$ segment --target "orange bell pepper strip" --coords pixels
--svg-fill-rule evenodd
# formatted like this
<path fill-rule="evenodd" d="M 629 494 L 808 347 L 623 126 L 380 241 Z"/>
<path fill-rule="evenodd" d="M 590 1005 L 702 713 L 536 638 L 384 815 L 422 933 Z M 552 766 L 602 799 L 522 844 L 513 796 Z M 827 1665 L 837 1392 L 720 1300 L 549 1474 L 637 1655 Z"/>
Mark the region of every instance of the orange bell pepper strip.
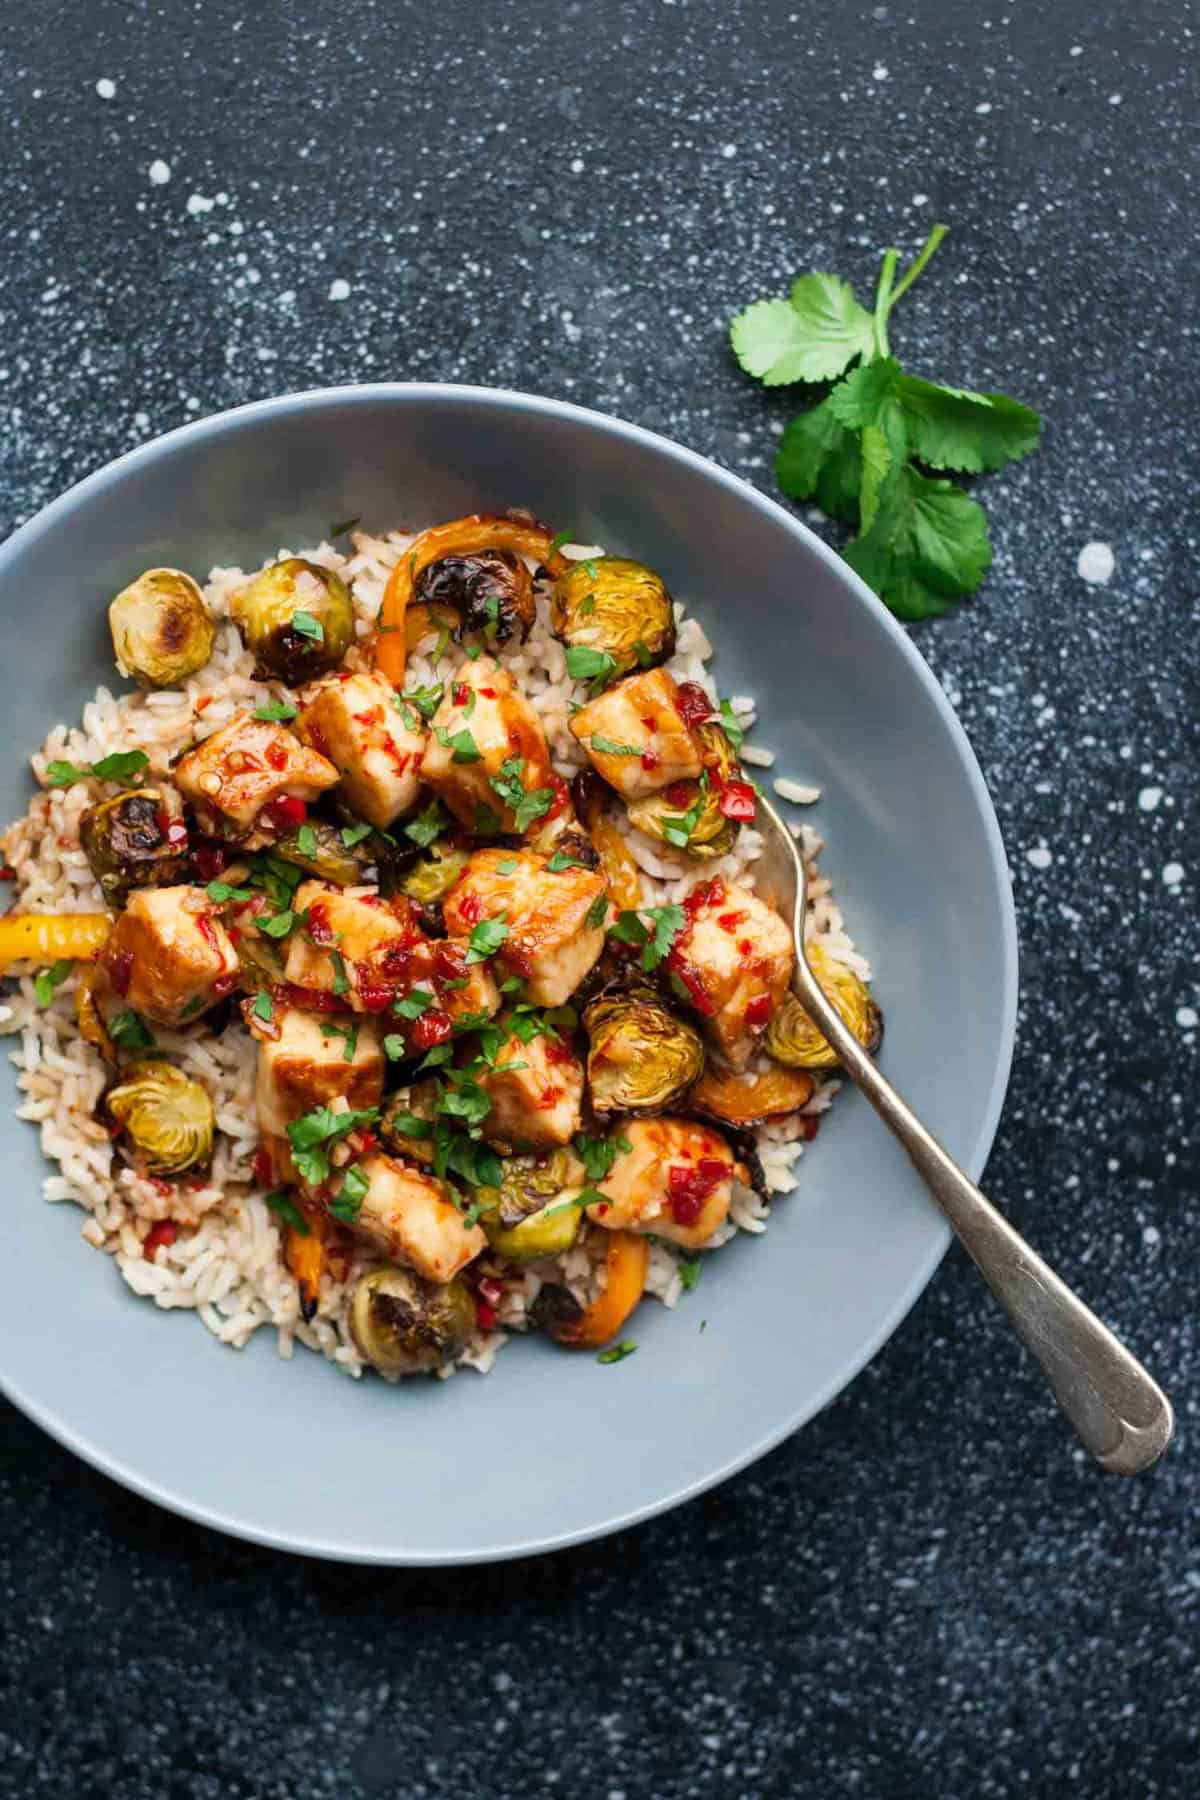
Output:
<path fill-rule="evenodd" d="M 501 515 L 474 514 L 430 528 L 419 534 L 391 571 L 380 609 L 374 659 L 376 669 L 398 688 L 403 682 L 406 660 L 405 616 L 417 579 L 425 568 L 449 555 L 469 555 L 492 549 L 532 556 L 553 575 L 561 575 L 569 565 L 553 547 L 553 535 L 545 528 Z"/>
<path fill-rule="evenodd" d="M 612 819 L 604 812 L 604 798 L 598 777 L 578 784 L 582 797 L 580 809 L 582 822 L 590 836 L 613 901 L 621 910 L 636 910 L 642 903 L 640 869 L 624 837 Z"/>
<path fill-rule="evenodd" d="M 64 961 L 96 962 L 112 928 L 112 919 L 106 914 L 10 914 L 0 919 L 0 974 L 16 962 L 29 961 L 42 964 Z"/>
<path fill-rule="evenodd" d="M 286 1266 L 297 1281 L 302 1315 L 306 1322 L 311 1320 L 317 1310 L 321 1277 L 325 1264 L 325 1251 L 330 1222 L 324 1213 L 293 1194 L 291 1198 L 306 1227 L 304 1231 L 289 1223 L 285 1229 L 284 1258 Z"/>
<path fill-rule="evenodd" d="M 629 1232 L 613 1231 L 606 1252 L 607 1284 L 602 1293 L 574 1320 L 559 1327 L 555 1333 L 556 1340 L 570 1347 L 598 1347 L 615 1337 L 640 1300 L 644 1291 L 649 1259 L 649 1244 L 645 1238 Z"/>

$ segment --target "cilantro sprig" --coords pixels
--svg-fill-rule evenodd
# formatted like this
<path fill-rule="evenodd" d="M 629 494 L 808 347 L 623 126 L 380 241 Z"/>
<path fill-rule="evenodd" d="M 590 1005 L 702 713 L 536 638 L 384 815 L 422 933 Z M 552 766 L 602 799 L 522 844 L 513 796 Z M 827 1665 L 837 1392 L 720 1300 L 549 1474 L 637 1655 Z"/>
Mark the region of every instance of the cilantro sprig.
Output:
<path fill-rule="evenodd" d="M 78 765 L 67 760 L 54 760 L 46 765 L 46 783 L 52 787 L 66 787 L 91 777 L 127 784 L 135 780 L 149 765 L 149 757 L 144 751 L 136 750 L 125 752 L 113 752 L 91 765 Z"/>
<path fill-rule="evenodd" d="M 1003 393 L 962 390 L 906 373 L 891 351 L 887 326 L 892 309 L 929 263 L 948 229 L 938 224 L 907 271 L 898 278 L 899 252 L 890 247 L 882 260 L 872 312 L 862 306 L 848 283 L 826 272 L 801 276 L 787 297 L 756 301 L 731 322 L 731 343 L 741 366 L 770 388 L 800 382 L 835 382 L 827 397 L 789 423 L 779 445 L 775 472 L 782 490 L 794 500 L 815 500 L 824 512 L 859 528 L 843 555 L 897 616 L 909 622 L 945 613 L 957 599 L 978 589 L 992 557 L 983 509 L 942 472 L 974 475 L 998 470 L 1036 449 L 1042 427 L 1038 413 Z"/>

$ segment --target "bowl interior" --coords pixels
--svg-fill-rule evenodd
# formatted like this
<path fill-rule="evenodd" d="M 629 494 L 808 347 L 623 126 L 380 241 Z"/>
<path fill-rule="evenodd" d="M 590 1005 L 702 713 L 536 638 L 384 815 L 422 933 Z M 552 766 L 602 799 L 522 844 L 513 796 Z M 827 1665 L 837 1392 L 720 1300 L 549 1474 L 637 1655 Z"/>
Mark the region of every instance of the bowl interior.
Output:
<path fill-rule="evenodd" d="M 775 770 L 821 786 L 822 802 L 806 814 L 828 840 L 825 859 L 852 933 L 871 959 L 888 1024 L 882 1063 L 953 1153 L 977 1174 L 989 1148 L 1007 1075 L 1015 1010 L 1015 938 L 1008 880 L 993 812 L 962 730 L 912 646 L 842 564 L 802 526 L 733 477 L 649 434 L 561 404 L 478 390 L 417 386 L 349 389 L 268 402 L 189 427 L 114 464 L 54 504 L 0 549 L 0 637 L 10 756 L 0 768 L 0 815 L 19 814 L 30 790 L 24 758 L 57 719 L 73 719 L 98 682 L 113 683 L 106 600 L 143 567 L 169 562 L 203 577 L 214 563 L 253 565 L 283 545 L 297 550 L 352 514 L 379 530 L 521 503 L 576 536 L 655 564 L 713 636 L 721 691 L 754 693 L 761 712 L 755 740 L 778 751 Z M 79 1240 L 80 1213 L 39 1202 L 43 1165 L 34 1129 L 2 1110 L 0 1144 L 8 1174 L 12 1266 L 23 1272 L 0 1312 L 0 1378 L 13 1399 L 84 1456 L 154 1498 L 223 1529 L 310 1553 L 393 1562 L 463 1561 L 545 1548 L 601 1532 L 671 1504 L 741 1466 L 827 1403 L 900 1320 L 944 1250 L 947 1233 L 905 1160 L 856 1094 L 843 1094 L 762 1241 L 743 1236 L 706 1265 L 699 1287 L 672 1312 L 648 1302 L 636 1317 L 637 1356 L 610 1367 L 533 1340 L 509 1345 L 486 1382 L 467 1372 L 447 1383 L 352 1383 L 304 1351 L 283 1363 L 265 1331 L 240 1355 L 225 1351 L 195 1320 L 134 1299 L 111 1264 Z"/>

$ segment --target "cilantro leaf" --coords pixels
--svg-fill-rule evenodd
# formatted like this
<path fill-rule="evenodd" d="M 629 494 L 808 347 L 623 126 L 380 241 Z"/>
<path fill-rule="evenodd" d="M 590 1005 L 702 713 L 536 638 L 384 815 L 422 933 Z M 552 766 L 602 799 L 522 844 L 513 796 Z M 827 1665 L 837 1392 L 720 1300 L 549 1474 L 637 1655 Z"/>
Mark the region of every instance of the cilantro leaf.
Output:
<path fill-rule="evenodd" d="M 252 1014 L 259 1019 L 268 1022 L 273 1018 L 273 1003 L 271 993 L 266 990 L 259 990 L 255 996 L 251 1009 Z"/>
<path fill-rule="evenodd" d="M 412 820 L 403 827 L 406 836 L 423 848 L 427 848 L 445 830 L 445 818 L 438 802 L 435 798 Z"/>
<path fill-rule="evenodd" d="M 598 753 L 621 757 L 628 756 L 638 756 L 642 753 L 638 746 L 618 743 L 599 734 L 592 734 L 590 741 L 591 748 Z"/>
<path fill-rule="evenodd" d="M 456 763 L 473 763 L 481 760 L 481 753 L 472 732 L 466 728 L 452 734 L 443 727 L 435 727 L 435 736 L 440 746 L 452 750 L 452 761 Z"/>
<path fill-rule="evenodd" d="M 898 384 L 912 455 L 932 468 L 972 473 L 993 472 L 1037 449 L 1042 423 L 1038 413 L 1000 392 L 980 393 L 944 386 L 905 374 Z"/>
<path fill-rule="evenodd" d="M 597 1355 L 596 1360 L 598 1364 L 607 1365 L 619 1363 L 635 1353 L 638 1347 L 634 1340 L 621 1340 L 620 1342 Z"/>
<path fill-rule="evenodd" d="M 67 760 L 54 760 L 47 765 L 46 779 L 49 786 L 68 786 L 90 777 L 126 783 L 142 773 L 149 765 L 149 757 L 144 751 L 111 752 L 92 765 L 77 765 Z"/>
<path fill-rule="evenodd" d="M 415 987 L 406 995 L 392 1002 L 392 1010 L 397 1016 L 409 1020 L 420 1018 L 434 1003 L 434 996 L 430 991 Z"/>
<path fill-rule="evenodd" d="M 720 718 L 722 726 L 735 754 L 740 751 L 746 734 L 730 700 L 723 697 L 720 701 Z"/>
<path fill-rule="evenodd" d="M 115 1044 L 128 1049 L 149 1049 L 155 1047 L 155 1039 L 141 1018 L 134 1011 L 124 1011 L 109 1019 L 107 1028 L 109 1035 Z"/>
<path fill-rule="evenodd" d="M 607 679 L 616 668 L 616 660 L 607 652 L 584 645 L 569 645 L 566 650 L 566 665 L 568 674 L 574 680 L 602 681 Z"/>
<path fill-rule="evenodd" d="M 556 850 L 552 855 L 547 865 L 547 872 L 560 872 L 572 867 L 586 868 L 590 866 L 582 859 L 567 852 Z M 499 872 L 503 873 L 510 872 L 516 868 L 515 860 L 507 871 L 503 864 L 499 865 Z"/>
<path fill-rule="evenodd" d="M 53 1001 L 57 989 L 71 974 L 74 966 L 72 960 L 61 960 L 37 974 L 34 980 L 34 988 L 35 998 L 39 1007 L 48 1007 Z"/>
<path fill-rule="evenodd" d="M 314 615 L 306 610 L 301 609 L 292 614 L 289 624 L 292 631 L 314 642 L 323 642 L 325 634 L 322 622 Z"/>
<path fill-rule="evenodd" d="M 693 1291 L 698 1283 L 702 1268 L 702 1259 L 698 1256 L 691 1258 L 681 1258 L 678 1263 L 678 1271 L 683 1289 L 687 1292 Z"/>
<path fill-rule="evenodd" d="M 265 1203 L 269 1210 L 281 1218 L 300 1236 L 310 1236 L 310 1227 L 295 1203 L 284 1189 L 279 1189 L 265 1196 Z"/>
<path fill-rule="evenodd" d="M 990 564 L 991 554 L 985 517 L 980 506 L 949 480 L 928 478 L 906 463 L 880 499 L 878 512 L 869 529 L 850 543 L 844 553 L 846 560 L 900 618 L 913 621 L 947 612 L 953 599 L 976 588 Z"/>
<path fill-rule="evenodd" d="M 352 1164 L 346 1170 L 336 1196 L 329 1204 L 329 1212 L 335 1217 L 347 1223 L 355 1222 L 370 1186 L 369 1179 L 359 1164 Z"/>
<path fill-rule="evenodd" d="M 297 717 L 298 709 L 288 702 L 277 699 L 272 699 L 254 711 L 253 718 L 266 722 L 288 721 Z"/>
<path fill-rule="evenodd" d="M 252 891 L 249 887 L 234 886 L 215 878 L 207 884 L 206 891 L 207 897 L 215 903 L 220 904 L 228 902 L 243 902 L 253 898 Z"/>
<path fill-rule="evenodd" d="M 598 894 L 585 915 L 585 926 L 592 929 L 600 927 L 607 917 L 609 905 L 609 895 L 606 887 L 602 892 Z"/>
<path fill-rule="evenodd" d="M 369 836 L 373 828 L 367 822 L 361 822 L 352 826 L 346 826 L 341 831 L 341 838 L 343 845 L 347 848 L 352 848 Z"/>
<path fill-rule="evenodd" d="M 618 1156 L 630 1152 L 632 1147 L 628 1139 L 620 1135 L 605 1139 L 591 1138 L 580 1132 L 574 1139 L 574 1147 L 583 1165 L 587 1181 L 592 1184 L 600 1183 L 608 1176 Z"/>
<path fill-rule="evenodd" d="M 828 380 L 839 376 L 856 356 L 870 357 L 875 343 L 873 318 L 859 303 L 850 285 L 833 274 L 816 273 L 802 276 L 793 284 L 788 300 L 774 299 L 755 302 L 733 321 L 730 339 L 741 366 L 769 386 Z"/>
<path fill-rule="evenodd" d="M 607 935 L 615 940 L 638 947 L 647 943 L 650 934 L 636 910 L 620 910 L 616 919 L 608 928 Z"/>
<path fill-rule="evenodd" d="M 505 912 L 501 912 L 493 919 L 482 920 L 471 929 L 466 957 L 466 963 L 481 962 L 495 955 L 509 935 Z"/>
<path fill-rule="evenodd" d="M 429 721 L 435 714 L 443 698 L 445 684 L 441 682 L 406 691 L 399 697 L 407 704 L 415 708 L 424 720 Z"/>
<path fill-rule="evenodd" d="M 643 946 L 642 964 L 645 971 L 650 972 L 670 954 L 676 937 L 686 924 L 686 914 L 682 906 L 675 904 L 668 904 L 660 907 L 646 909 L 647 915 L 654 920 L 653 936 Z"/>

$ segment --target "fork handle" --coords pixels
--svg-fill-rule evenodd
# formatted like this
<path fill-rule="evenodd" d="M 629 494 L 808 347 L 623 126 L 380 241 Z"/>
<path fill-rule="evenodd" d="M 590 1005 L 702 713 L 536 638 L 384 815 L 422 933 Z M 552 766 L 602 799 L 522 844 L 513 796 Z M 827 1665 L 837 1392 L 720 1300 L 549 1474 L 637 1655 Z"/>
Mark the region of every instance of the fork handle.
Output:
<path fill-rule="evenodd" d="M 959 1167 L 882 1074 L 835 1011 L 802 961 L 798 961 L 794 984 L 797 995 L 836 1053 L 846 1075 L 854 1082 L 901 1144 L 1028 1350 L 1040 1364 L 1061 1407 L 1087 1450 L 1105 1470 L 1132 1475 L 1152 1465 L 1169 1444 L 1175 1426 L 1171 1404 L 1148 1372 L 1023 1239 Z"/>

